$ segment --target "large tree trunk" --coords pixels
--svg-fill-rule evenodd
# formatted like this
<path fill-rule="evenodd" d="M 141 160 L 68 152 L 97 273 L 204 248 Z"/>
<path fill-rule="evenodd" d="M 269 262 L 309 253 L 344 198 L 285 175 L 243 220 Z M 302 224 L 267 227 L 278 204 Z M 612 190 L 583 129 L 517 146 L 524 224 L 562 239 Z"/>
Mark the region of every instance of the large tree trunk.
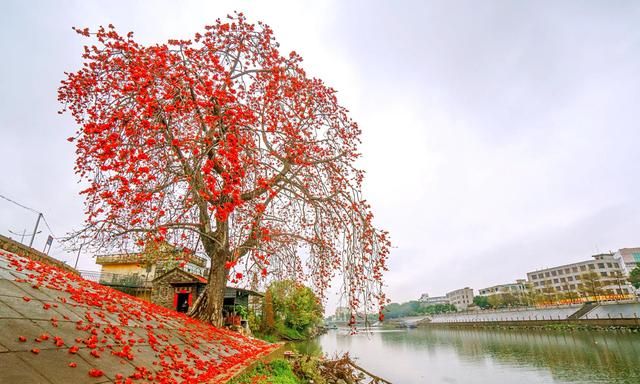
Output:
<path fill-rule="evenodd" d="M 223 326 L 223 315 L 222 311 L 228 271 L 224 265 L 229 258 L 229 240 L 228 233 L 230 224 L 226 221 L 216 221 L 216 231 L 210 236 L 205 236 L 201 237 L 202 244 L 206 253 L 210 257 L 211 265 L 207 286 L 205 290 L 196 301 L 189 315 L 197 319 L 208 322 L 217 327 Z M 206 207 L 201 210 L 201 221 L 208 223 L 207 212 Z"/>
<path fill-rule="evenodd" d="M 224 266 L 224 262 L 220 262 L 212 261 L 212 263 L 207 286 L 203 292 L 196 301 L 189 315 L 203 321 L 208 322 L 215 326 L 220 327 L 223 325 L 223 315 L 222 311 L 223 307 L 224 294 L 227 280 L 227 271 Z"/>

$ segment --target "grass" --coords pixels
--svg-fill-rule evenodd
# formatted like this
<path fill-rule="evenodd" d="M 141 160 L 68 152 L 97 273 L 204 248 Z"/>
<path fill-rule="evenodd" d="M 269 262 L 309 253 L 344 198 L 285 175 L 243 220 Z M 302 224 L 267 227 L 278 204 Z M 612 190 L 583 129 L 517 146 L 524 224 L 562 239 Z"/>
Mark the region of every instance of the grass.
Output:
<path fill-rule="evenodd" d="M 228 383 L 232 384 L 299 384 L 300 382 L 293 372 L 290 364 L 286 360 L 280 359 L 276 359 L 267 364 L 259 363 L 254 369 L 235 378 Z"/>

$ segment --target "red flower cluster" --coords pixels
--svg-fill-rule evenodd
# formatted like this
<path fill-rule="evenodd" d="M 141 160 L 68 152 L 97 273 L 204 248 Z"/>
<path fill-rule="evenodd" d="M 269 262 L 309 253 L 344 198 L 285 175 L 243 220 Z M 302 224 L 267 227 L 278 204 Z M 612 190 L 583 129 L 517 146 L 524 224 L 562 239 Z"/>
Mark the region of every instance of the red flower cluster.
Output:
<path fill-rule="evenodd" d="M 208 283 L 222 290 L 226 280 L 258 279 L 270 272 L 309 281 L 322 297 L 337 271 L 344 272 L 344 290 L 352 310 L 370 310 L 385 303 L 382 280 L 390 247 L 387 233 L 374 227 L 372 209 L 361 196 L 364 173 L 356 167 L 361 130 L 337 100 L 336 91 L 306 73 L 298 53 L 282 53 L 270 27 L 262 23 L 252 24 L 239 12 L 224 21 L 218 20 L 190 40 L 170 40 L 163 44 L 142 45 L 131 34 L 121 35 L 111 26 L 93 31 L 81 27 L 75 31 L 92 39 L 94 45 L 85 46 L 82 68 L 66 75 L 58 91 L 58 98 L 79 126 L 72 140 L 76 147 L 76 174 L 89 186 L 84 190 L 87 224 L 80 234 L 101 243 L 134 244 L 141 246 L 170 239 L 183 248 L 203 250 L 215 265 L 225 265 L 229 274 L 219 274 Z M 269 259 L 276 257 L 279 262 L 271 264 Z"/>

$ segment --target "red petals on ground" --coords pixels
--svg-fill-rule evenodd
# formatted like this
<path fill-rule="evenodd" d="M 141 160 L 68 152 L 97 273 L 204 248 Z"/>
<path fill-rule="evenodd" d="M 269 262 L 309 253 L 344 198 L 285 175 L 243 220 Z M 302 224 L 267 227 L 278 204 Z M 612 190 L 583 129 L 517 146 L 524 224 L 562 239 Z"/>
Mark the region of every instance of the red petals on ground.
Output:
<path fill-rule="evenodd" d="M 78 315 L 83 319 L 70 322 L 66 316 L 64 323 L 55 316 L 47 316 L 51 320 L 44 323 L 50 332 L 39 335 L 34 340 L 47 347 L 65 348 L 65 341 L 56 335 L 56 325 L 75 333 L 66 336 L 69 354 L 78 354 L 81 347 L 86 346 L 88 353 L 97 358 L 94 364 L 103 369 L 104 352 L 119 362 L 108 372 L 95 368 L 88 374 L 93 377 L 107 376 L 116 378 L 114 382 L 122 384 L 132 382 L 137 379 L 149 382 L 168 384 L 211 382 L 223 382 L 237 369 L 274 349 L 274 345 L 251 339 L 230 331 L 216 328 L 171 310 L 135 298 L 120 292 L 83 279 L 72 273 L 0 250 L 0 257 L 9 260 L 12 268 L 21 268 L 31 272 L 23 282 L 38 285 L 65 293 L 66 299 L 58 298 L 59 307 L 73 306 L 74 312 L 85 311 Z M 131 377 L 116 375 L 131 363 L 137 368 Z M 76 362 L 60 362 L 73 368 L 78 366 Z M 16 336 L 20 342 L 27 342 L 27 336 Z M 52 301 L 44 303 L 47 308 L 56 307 Z M 30 351 L 37 355 L 41 349 L 34 348 Z M 173 344 L 176 339 L 182 339 L 184 343 Z"/>
<path fill-rule="evenodd" d="M 88 373 L 90 377 L 100 377 L 104 375 L 104 372 L 101 370 L 93 368 L 94 369 L 90 369 Z"/>
<path fill-rule="evenodd" d="M 27 302 L 31 301 L 31 298 L 26 296 L 24 296 L 23 299 L 26 303 Z"/>

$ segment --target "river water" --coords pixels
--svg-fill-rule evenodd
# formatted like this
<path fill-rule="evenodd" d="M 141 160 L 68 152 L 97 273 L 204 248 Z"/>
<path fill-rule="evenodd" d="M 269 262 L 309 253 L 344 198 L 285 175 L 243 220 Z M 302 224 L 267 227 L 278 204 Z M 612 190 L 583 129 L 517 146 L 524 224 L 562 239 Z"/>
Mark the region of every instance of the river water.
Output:
<path fill-rule="evenodd" d="M 640 334 L 597 331 L 561 331 L 428 329 L 420 328 L 403 330 L 379 330 L 351 335 L 342 330 L 332 330 L 314 340 L 300 344 L 295 348 L 306 353 L 324 353 L 331 356 L 336 353 L 349 352 L 362 367 L 394 383 L 411 383 L 510 384 L 579 383 L 640 384 Z"/>

